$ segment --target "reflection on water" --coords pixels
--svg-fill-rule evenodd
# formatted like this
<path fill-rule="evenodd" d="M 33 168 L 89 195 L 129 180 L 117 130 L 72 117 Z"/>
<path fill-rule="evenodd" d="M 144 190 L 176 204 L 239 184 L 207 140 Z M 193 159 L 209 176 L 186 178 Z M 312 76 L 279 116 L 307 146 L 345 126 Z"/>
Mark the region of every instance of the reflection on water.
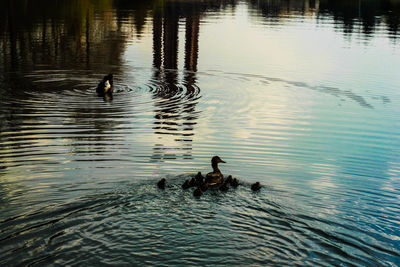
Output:
<path fill-rule="evenodd" d="M 392 0 L 374 0 L 334 1 L 330 0 L 220 1 L 130 1 L 126 0 L 78 1 L 1 1 L 0 18 L 0 265 L 86 264 L 217 265 L 379 265 L 388 266 L 399 265 L 399 190 L 400 156 L 398 72 L 400 59 L 399 44 L 400 2 Z M 199 199 L 193 199 L 191 190 L 183 191 L 180 184 L 198 171 L 208 172 L 212 155 L 219 155 L 228 162 L 221 167 L 222 173 L 237 176 L 243 185 L 226 193 L 209 191 Z M 105 102 L 96 96 L 95 87 L 105 74 L 113 71 L 115 79 L 115 94 L 112 102 Z M 167 177 L 167 189 L 161 193 L 154 185 L 160 177 Z M 249 185 L 258 179 L 264 186 L 260 192 L 252 193 Z"/>
<path fill-rule="evenodd" d="M 181 87 L 178 84 L 178 73 L 176 70 L 178 66 L 178 44 L 179 14 L 173 11 L 177 8 L 172 5 L 167 5 L 163 15 L 159 7 L 154 11 L 153 20 L 153 59 L 154 73 L 152 78 L 161 82 L 165 85 L 161 89 L 154 91 L 155 107 L 155 120 L 154 133 L 160 135 L 158 138 L 160 142 L 156 143 L 154 149 L 153 160 L 173 159 L 178 157 L 173 153 L 168 153 L 168 149 L 164 145 L 160 143 L 163 135 L 171 135 L 176 142 L 182 142 L 182 151 L 183 159 L 192 159 L 191 152 L 194 132 L 193 131 L 196 121 L 197 116 L 196 107 L 199 96 L 199 90 L 196 84 L 196 77 L 198 50 L 199 24 L 200 23 L 198 11 L 194 8 L 189 11 L 190 13 L 186 14 L 185 35 L 185 55 L 184 75 Z"/>

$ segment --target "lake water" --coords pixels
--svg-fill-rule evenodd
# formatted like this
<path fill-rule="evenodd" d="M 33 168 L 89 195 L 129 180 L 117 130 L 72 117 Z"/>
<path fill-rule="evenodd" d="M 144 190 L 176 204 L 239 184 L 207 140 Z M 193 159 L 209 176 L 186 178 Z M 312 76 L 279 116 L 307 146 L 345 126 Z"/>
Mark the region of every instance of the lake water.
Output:
<path fill-rule="evenodd" d="M 0 22 L 0 264 L 4 266 L 17 265 L 224 265 L 399 266 L 400 260 L 400 2 L 391 0 L 221 1 L 88 1 L 26 1 L 1 1 Z M 208 190 L 199 198 L 192 197 L 193 189 L 183 190 L 180 185 L 199 171 L 206 173 L 211 170 L 210 159 L 216 154 L 228 163 L 219 165 L 222 172 L 238 178 L 242 185 L 226 192 Z M 109 71 L 114 74 L 115 93 L 112 101 L 104 101 L 95 94 L 96 85 Z M 157 189 L 156 182 L 161 178 L 168 179 L 165 191 Z M 252 192 L 249 185 L 258 180 L 263 186 L 259 192 Z"/>

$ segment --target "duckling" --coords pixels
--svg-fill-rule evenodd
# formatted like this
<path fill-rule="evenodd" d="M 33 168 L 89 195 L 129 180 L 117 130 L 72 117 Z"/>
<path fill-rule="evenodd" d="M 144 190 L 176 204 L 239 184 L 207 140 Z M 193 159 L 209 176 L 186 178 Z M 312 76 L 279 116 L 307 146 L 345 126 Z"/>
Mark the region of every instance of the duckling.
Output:
<path fill-rule="evenodd" d="M 189 182 L 189 180 L 187 180 L 182 184 L 182 188 L 184 189 L 188 189 L 190 187 Z"/>
<path fill-rule="evenodd" d="M 200 189 L 199 187 L 195 189 L 193 193 L 193 196 L 198 197 L 199 197 L 203 194 L 203 190 L 202 192 L 201 187 Z"/>
<path fill-rule="evenodd" d="M 231 184 L 233 180 L 232 175 L 230 175 L 226 178 L 225 182 L 228 183 L 230 183 Z"/>
<path fill-rule="evenodd" d="M 189 182 L 189 186 L 192 187 L 196 186 L 196 182 L 195 178 L 192 178 Z"/>
<path fill-rule="evenodd" d="M 208 187 L 208 184 L 203 182 L 200 187 L 201 191 L 203 192 L 207 191 Z"/>
<path fill-rule="evenodd" d="M 202 172 L 198 172 L 196 176 L 194 177 L 198 186 L 203 184 L 204 178 L 201 173 Z"/>
<path fill-rule="evenodd" d="M 182 188 L 184 189 L 188 189 L 188 188 L 196 186 L 196 181 L 193 177 L 192 179 L 188 180 L 185 181 L 183 185 L 182 183 Z"/>
<path fill-rule="evenodd" d="M 229 187 L 227 182 L 224 182 L 219 188 L 219 190 L 224 192 L 228 191 Z"/>
<path fill-rule="evenodd" d="M 109 74 L 106 76 L 104 76 L 103 80 L 99 83 L 96 89 L 97 95 L 103 97 L 107 97 L 105 96 L 111 97 L 114 89 L 113 86 L 113 74 Z"/>
<path fill-rule="evenodd" d="M 218 167 L 218 163 L 227 163 L 218 156 L 214 156 L 211 160 L 211 164 L 213 169 L 213 172 L 208 173 L 206 176 L 205 180 L 208 185 L 212 185 L 221 184 L 223 181 L 223 175 L 219 169 Z"/>
<path fill-rule="evenodd" d="M 236 178 L 235 178 L 231 181 L 230 185 L 235 188 L 239 185 L 238 179 Z"/>
<path fill-rule="evenodd" d="M 164 179 L 163 177 L 157 184 L 158 188 L 161 189 L 165 189 L 166 181 L 165 177 Z"/>
<path fill-rule="evenodd" d="M 257 183 L 252 184 L 251 189 L 254 191 L 258 191 L 261 187 L 261 186 L 259 182 L 255 182 Z"/>

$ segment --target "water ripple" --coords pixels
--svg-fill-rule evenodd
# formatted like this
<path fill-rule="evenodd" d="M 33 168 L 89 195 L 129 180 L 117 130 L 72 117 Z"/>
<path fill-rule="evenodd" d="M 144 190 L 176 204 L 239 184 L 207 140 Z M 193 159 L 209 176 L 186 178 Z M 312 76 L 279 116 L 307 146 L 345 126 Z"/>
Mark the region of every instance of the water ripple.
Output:
<path fill-rule="evenodd" d="M 152 262 L 163 265 L 182 263 L 189 264 L 202 264 L 210 260 L 204 261 L 205 253 L 216 264 L 226 260 L 232 264 L 243 264 L 247 262 L 278 264 L 283 262 L 304 264 L 306 262 L 320 264 L 319 259 L 323 258 L 325 262 L 333 264 L 343 263 L 359 265 L 385 264 L 377 258 L 387 257 L 398 258 L 399 253 L 375 242 L 383 237 L 371 235 L 367 229 L 357 229 L 294 210 L 283 202 L 270 200 L 280 195 L 290 193 L 272 189 L 253 194 L 245 180 L 238 189 L 225 193 L 208 191 L 200 200 L 192 198 L 191 191 L 181 190 L 180 184 L 186 176 L 168 177 L 169 184 L 166 191 L 162 192 L 155 188 L 154 181 L 135 183 L 113 193 L 98 194 L 74 200 L 66 204 L 54 205 L 2 220 L 0 224 L 1 263 L 6 265 L 18 262 L 26 264 L 57 262 L 64 264 L 75 264 L 74 256 L 78 248 L 88 251 L 87 258 L 79 258 L 79 262 L 92 263 L 99 262 L 106 255 L 116 255 L 113 251 L 117 250 L 121 264 L 132 264 L 152 258 Z M 181 256 L 179 263 L 168 251 L 178 251 Z M 20 253 L 35 254 L 34 258 L 20 258 Z M 362 232 L 362 236 L 368 236 L 368 242 L 353 234 Z M 331 228 L 329 234 L 325 229 Z M 133 253 L 134 257 L 127 257 Z"/>

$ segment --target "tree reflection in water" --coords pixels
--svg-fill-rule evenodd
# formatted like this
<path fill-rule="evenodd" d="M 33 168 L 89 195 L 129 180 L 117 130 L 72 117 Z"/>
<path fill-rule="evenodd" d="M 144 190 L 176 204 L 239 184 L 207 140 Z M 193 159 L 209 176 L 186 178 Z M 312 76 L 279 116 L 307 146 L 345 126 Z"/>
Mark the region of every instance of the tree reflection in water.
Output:
<path fill-rule="evenodd" d="M 30 1 L 18 0 L 12 1 L 2 0 L 0 14 L 1 66 L 5 72 L 22 68 L 31 68 L 39 64 L 49 64 L 54 67 L 104 70 L 116 72 L 121 64 L 122 56 L 129 38 L 135 38 L 131 35 L 132 29 L 125 28 L 124 21 L 129 20 L 133 22 L 128 25 L 134 27 L 136 38 L 140 37 L 147 19 L 164 19 L 164 50 L 174 49 L 178 27 L 177 20 L 190 18 L 186 23 L 187 28 L 200 25 L 195 21 L 208 11 L 225 9 L 231 7 L 234 11 L 237 0 L 225 1 L 171 1 L 149 0 L 142 1 L 110 0 L 93 1 L 89 0 L 64 0 L 48 1 L 44 0 Z M 260 12 L 265 20 L 285 20 L 289 14 L 313 15 L 322 20 L 331 14 L 339 29 L 349 34 L 362 31 L 366 36 L 370 36 L 378 26 L 383 23 L 390 37 L 396 38 L 400 23 L 400 2 L 392 0 L 371 1 L 353 0 L 263 0 L 259 1 L 249 0 L 251 8 L 249 12 Z M 165 66 L 174 68 L 176 53 L 168 52 L 164 61 Z M 160 22 L 153 21 L 156 27 Z M 187 44 L 196 44 L 189 40 Z"/>

